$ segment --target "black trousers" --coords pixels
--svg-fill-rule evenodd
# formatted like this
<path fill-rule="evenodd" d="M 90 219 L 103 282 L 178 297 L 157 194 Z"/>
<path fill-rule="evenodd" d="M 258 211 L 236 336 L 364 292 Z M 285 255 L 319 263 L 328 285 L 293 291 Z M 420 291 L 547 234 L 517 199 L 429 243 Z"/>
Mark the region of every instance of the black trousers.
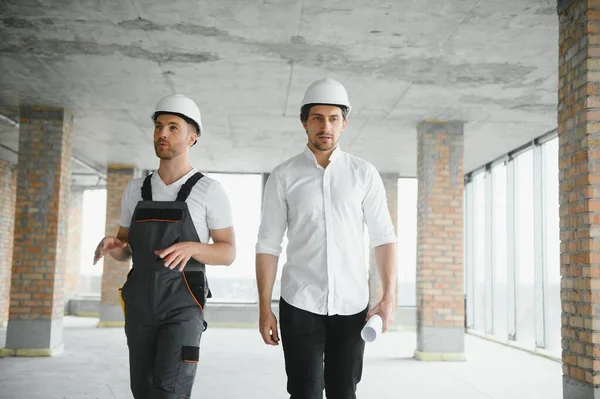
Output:
<path fill-rule="evenodd" d="M 285 360 L 285 366 L 288 379 L 287 389 L 291 399 L 323 399 L 323 388 L 328 399 L 355 399 L 357 384 L 361 381 L 365 343 L 359 334 L 364 325 L 368 307 L 356 315 L 346 316 L 335 315 L 331 316 L 319 315 L 296 308 L 281 298 L 279 306 L 280 314 L 280 328 Z"/>

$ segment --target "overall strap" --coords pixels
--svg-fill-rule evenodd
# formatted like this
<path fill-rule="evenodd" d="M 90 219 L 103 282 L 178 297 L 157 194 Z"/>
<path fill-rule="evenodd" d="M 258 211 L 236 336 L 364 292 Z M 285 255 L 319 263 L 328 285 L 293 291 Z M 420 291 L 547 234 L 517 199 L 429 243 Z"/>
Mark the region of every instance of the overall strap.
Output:
<path fill-rule="evenodd" d="M 194 186 L 204 175 L 199 172 L 197 172 L 189 178 L 182 186 L 180 190 L 176 199 L 176 201 L 178 201 L 185 202 L 189 196 Z"/>
<path fill-rule="evenodd" d="M 152 173 L 145 178 L 141 191 L 142 191 L 142 200 L 145 201 L 152 201 L 152 194 L 151 181 Z"/>

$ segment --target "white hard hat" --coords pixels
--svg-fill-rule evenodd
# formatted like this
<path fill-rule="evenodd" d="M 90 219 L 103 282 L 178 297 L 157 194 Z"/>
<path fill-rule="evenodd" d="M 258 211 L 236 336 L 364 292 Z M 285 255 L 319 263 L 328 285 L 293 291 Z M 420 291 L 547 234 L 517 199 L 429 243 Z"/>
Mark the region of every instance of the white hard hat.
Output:
<path fill-rule="evenodd" d="M 335 80 L 330 78 L 325 78 L 316 81 L 309 85 L 305 92 L 301 107 L 308 104 L 324 104 L 339 105 L 347 107 L 348 115 L 350 114 L 351 107 L 346 90 L 342 84 Z"/>
<path fill-rule="evenodd" d="M 202 131 L 201 116 L 199 108 L 193 100 L 181 94 L 167 95 L 158 101 L 154 112 L 154 116 L 157 113 L 166 113 L 182 115 L 192 120 L 198 126 L 198 134 L 200 135 Z"/>

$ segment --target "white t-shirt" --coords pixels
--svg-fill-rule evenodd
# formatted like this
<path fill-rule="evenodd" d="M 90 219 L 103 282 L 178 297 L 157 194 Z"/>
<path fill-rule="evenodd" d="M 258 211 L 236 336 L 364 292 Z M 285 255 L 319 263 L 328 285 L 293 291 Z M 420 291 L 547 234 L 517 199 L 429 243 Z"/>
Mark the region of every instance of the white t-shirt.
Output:
<path fill-rule="evenodd" d="M 202 243 L 209 243 L 210 230 L 226 228 L 233 225 L 229 200 L 223 188 L 219 182 L 204 175 L 195 185 L 186 201 L 195 228 Z M 141 189 L 145 177 L 132 180 L 125 189 L 121 202 L 121 227 L 129 228 L 136 205 L 142 200 Z M 157 172 L 153 173 L 151 180 L 153 201 L 174 201 L 181 187 L 197 170 L 193 168 L 190 172 L 177 181 L 169 185 L 165 185 Z"/>

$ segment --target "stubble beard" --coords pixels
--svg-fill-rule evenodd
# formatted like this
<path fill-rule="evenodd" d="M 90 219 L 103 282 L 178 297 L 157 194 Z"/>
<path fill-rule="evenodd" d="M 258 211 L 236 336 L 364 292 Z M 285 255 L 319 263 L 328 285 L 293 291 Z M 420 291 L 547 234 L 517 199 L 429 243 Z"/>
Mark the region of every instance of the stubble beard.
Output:
<path fill-rule="evenodd" d="M 331 150 L 337 146 L 337 140 L 335 141 L 334 142 L 332 138 L 331 144 L 320 144 L 318 141 L 318 137 L 317 140 L 311 140 L 312 145 L 317 149 L 320 151 L 327 151 Z"/>

